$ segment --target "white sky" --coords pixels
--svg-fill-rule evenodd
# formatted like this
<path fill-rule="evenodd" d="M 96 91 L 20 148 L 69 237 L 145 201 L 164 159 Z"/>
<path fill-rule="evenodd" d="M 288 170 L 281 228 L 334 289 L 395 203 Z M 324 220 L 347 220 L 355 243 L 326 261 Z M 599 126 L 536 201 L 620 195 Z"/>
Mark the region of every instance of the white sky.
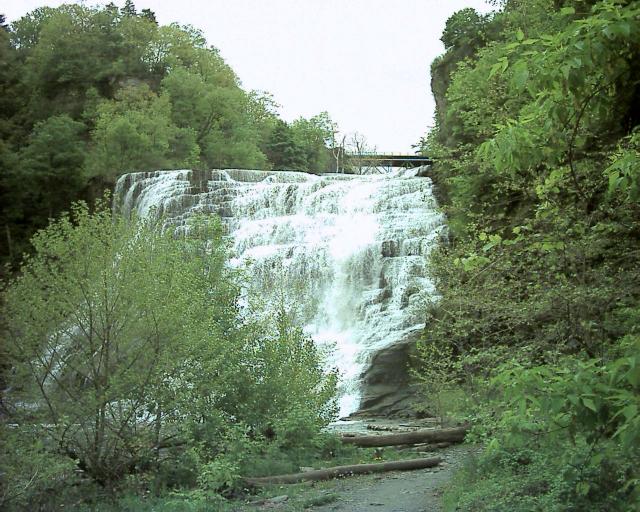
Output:
<path fill-rule="evenodd" d="M 448 16 L 461 8 L 472 7 L 486 13 L 492 7 L 482 0 L 136 0 L 136 9 L 150 8 L 155 12 L 160 24 L 175 22 L 192 25 L 203 30 L 209 43 L 217 48 L 239 76 L 245 88 L 269 91 L 281 106 L 281 115 L 288 121 L 300 116 L 309 117 L 326 110 L 344 133 L 357 131 L 365 136 L 369 144 L 382 151 L 408 152 L 433 122 L 434 103 L 430 91 L 429 65 L 444 49 L 439 39 Z M 57 6 L 65 2 L 56 0 L 0 0 L 0 10 L 10 23 L 28 12 L 43 5 Z M 89 0 L 88 5 L 109 3 Z M 115 0 L 114 4 L 122 6 L 125 0 Z"/>

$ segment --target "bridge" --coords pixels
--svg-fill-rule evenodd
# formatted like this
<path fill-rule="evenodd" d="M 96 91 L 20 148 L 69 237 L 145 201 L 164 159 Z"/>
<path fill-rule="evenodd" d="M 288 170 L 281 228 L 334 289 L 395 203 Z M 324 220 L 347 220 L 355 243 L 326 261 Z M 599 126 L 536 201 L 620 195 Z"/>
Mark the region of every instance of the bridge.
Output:
<path fill-rule="evenodd" d="M 424 165 L 430 165 L 434 162 L 430 157 L 422 155 L 383 152 L 385 153 L 345 153 L 345 159 L 360 166 L 383 167 L 416 167 Z"/>

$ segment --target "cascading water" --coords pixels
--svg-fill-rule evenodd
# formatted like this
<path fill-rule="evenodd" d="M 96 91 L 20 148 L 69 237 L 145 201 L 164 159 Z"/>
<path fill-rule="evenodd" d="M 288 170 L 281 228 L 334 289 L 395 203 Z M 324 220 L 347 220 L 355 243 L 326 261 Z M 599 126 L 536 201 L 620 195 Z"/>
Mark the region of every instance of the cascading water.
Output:
<path fill-rule="evenodd" d="M 165 227 L 182 225 L 193 213 L 217 213 L 224 220 L 233 241 L 234 265 L 249 265 L 250 291 L 270 300 L 285 292 L 297 301 L 301 321 L 318 345 L 334 344 L 328 365 L 339 369 L 341 380 L 340 414 L 346 415 L 359 409 L 361 377 L 374 353 L 406 338 L 423 327 L 424 303 L 434 297 L 435 292 L 425 270 L 426 256 L 436 242 L 443 225 L 443 217 L 436 209 L 430 179 L 417 177 L 417 170 L 399 171 L 383 175 L 356 176 L 335 174 L 319 176 L 296 172 L 235 170 L 189 171 L 178 170 L 127 174 L 118 179 L 115 195 L 116 208 L 126 215 L 134 211 L 143 216 L 151 212 L 165 218 Z"/>

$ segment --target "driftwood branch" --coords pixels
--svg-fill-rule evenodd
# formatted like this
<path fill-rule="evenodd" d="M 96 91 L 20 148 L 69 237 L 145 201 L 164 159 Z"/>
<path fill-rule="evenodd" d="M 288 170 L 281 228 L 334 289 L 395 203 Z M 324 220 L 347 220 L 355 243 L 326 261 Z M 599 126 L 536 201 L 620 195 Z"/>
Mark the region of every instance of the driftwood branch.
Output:
<path fill-rule="evenodd" d="M 291 484 L 306 481 L 317 481 L 352 475 L 404 470 L 410 470 L 423 469 L 438 466 L 443 460 L 439 457 L 434 457 L 432 458 L 422 458 L 380 463 L 349 465 L 330 468 L 299 473 L 266 477 L 252 478 L 244 478 L 245 484 L 251 487 L 261 486 L 271 484 Z"/>
<path fill-rule="evenodd" d="M 424 443 L 437 443 L 444 442 L 457 443 L 462 442 L 469 428 L 468 426 L 436 430 L 422 430 L 410 432 L 398 433 L 381 435 L 361 436 L 345 436 L 341 438 L 343 444 L 352 444 L 362 447 L 376 447 L 417 444 Z"/>

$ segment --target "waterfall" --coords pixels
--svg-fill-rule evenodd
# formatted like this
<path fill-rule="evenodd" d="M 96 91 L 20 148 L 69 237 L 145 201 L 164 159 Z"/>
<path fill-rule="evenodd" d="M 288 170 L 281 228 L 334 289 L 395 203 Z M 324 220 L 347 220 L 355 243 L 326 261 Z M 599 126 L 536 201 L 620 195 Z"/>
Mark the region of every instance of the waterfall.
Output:
<path fill-rule="evenodd" d="M 223 219 L 232 241 L 233 265 L 248 265 L 251 291 L 269 300 L 284 292 L 297 301 L 300 320 L 319 346 L 333 346 L 327 364 L 340 371 L 340 414 L 345 415 L 358 410 L 361 394 L 361 377 L 374 353 L 406 338 L 424 327 L 424 304 L 435 296 L 434 286 L 426 271 L 426 256 L 435 245 L 443 226 L 443 217 L 436 209 L 431 180 L 417 176 L 417 170 L 404 170 L 382 175 L 315 175 L 285 171 L 219 170 L 204 171 L 177 170 L 126 174 L 118 180 L 115 193 L 115 209 L 127 215 L 134 211 L 143 216 L 153 213 L 164 218 L 165 227 L 180 226 L 194 213 L 215 213 Z"/>

